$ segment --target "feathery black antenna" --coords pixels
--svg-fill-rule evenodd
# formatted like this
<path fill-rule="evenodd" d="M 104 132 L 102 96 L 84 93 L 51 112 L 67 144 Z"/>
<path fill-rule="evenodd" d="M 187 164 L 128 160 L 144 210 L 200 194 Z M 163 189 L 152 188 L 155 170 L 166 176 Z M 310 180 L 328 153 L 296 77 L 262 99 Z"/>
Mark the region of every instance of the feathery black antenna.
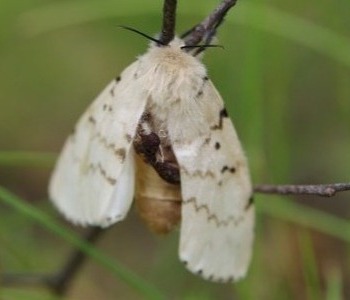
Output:
<path fill-rule="evenodd" d="M 153 41 L 158 44 L 165 46 L 167 44 L 161 43 L 163 42 L 150 36 L 138 30 L 131 27 L 125 26 L 120 25 L 119 27 L 136 33 L 152 41 Z"/>
<path fill-rule="evenodd" d="M 202 45 L 186 45 L 179 48 L 184 49 L 191 49 L 198 48 L 202 49 L 209 48 L 219 48 L 223 49 L 225 48 L 221 45 L 204 44 Z"/>

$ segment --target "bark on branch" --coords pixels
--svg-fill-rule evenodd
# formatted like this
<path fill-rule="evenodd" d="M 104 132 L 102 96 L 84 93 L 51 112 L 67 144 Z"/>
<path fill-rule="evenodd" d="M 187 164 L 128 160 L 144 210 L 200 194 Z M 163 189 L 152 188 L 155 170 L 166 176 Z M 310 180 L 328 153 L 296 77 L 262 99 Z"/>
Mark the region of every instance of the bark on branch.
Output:
<path fill-rule="evenodd" d="M 328 184 L 306 185 L 272 185 L 262 184 L 254 186 L 254 192 L 257 193 L 271 194 L 288 195 L 316 195 L 320 196 L 329 197 L 334 196 L 338 192 L 346 191 L 350 190 L 350 183 L 336 183 L 332 184 Z"/>
<path fill-rule="evenodd" d="M 185 42 L 185 44 L 190 46 L 197 45 L 202 41 L 206 44 L 209 44 L 214 36 L 216 35 L 216 31 L 217 29 L 223 21 L 228 11 L 236 4 L 237 0 L 223 0 L 203 21 L 195 26 L 184 34 L 182 36 Z"/>
<path fill-rule="evenodd" d="M 175 32 L 176 18 L 176 14 L 177 0 L 166 0 L 164 1 L 163 12 L 163 21 L 160 39 L 160 42 L 165 45 L 166 45 L 174 38 Z"/>

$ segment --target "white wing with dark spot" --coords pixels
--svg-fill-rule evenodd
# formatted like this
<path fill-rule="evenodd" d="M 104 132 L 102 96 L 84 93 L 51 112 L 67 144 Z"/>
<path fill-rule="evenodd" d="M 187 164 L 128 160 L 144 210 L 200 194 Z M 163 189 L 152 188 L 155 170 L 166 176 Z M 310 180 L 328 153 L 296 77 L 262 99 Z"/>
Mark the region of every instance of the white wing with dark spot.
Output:
<path fill-rule="evenodd" d="M 134 78 L 138 67 L 138 60 L 123 71 L 120 77 L 110 83 L 90 106 L 77 123 L 74 131 L 66 141 L 53 173 L 49 187 L 50 198 L 60 211 L 70 220 L 77 224 L 107 226 L 112 223 L 123 219 L 128 211 L 134 195 L 134 159 L 131 146 L 139 120 L 145 108 L 147 97 L 138 80 Z"/>
<path fill-rule="evenodd" d="M 245 275 L 251 258 L 254 221 L 254 206 L 251 202 L 252 191 L 247 162 L 236 133 L 231 121 L 227 114 L 222 99 L 212 84 L 208 79 L 196 101 L 197 109 L 195 122 L 202 125 L 199 128 L 189 122 L 183 127 L 181 132 L 172 131 L 169 124 L 170 135 L 173 139 L 173 149 L 180 166 L 182 198 L 182 220 L 180 234 L 180 257 L 189 270 L 213 281 L 230 281 L 238 279 Z M 181 140 L 178 136 L 182 136 Z"/>

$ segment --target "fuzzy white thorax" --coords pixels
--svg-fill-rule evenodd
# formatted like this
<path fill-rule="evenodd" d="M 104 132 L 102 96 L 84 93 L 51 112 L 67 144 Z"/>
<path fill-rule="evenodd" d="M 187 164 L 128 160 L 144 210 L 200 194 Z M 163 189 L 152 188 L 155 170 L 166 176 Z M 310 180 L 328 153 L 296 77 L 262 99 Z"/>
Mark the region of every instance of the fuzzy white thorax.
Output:
<path fill-rule="evenodd" d="M 139 58 L 139 74 L 140 80 L 144 80 L 144 85 L 152 97 L 154 102 L 161 105 L 169 104 L 180 99 L 186 99 L 193 100 L 200 89 L 202 85 L 202 79 L 206 74 L 206 70 L 203 64 L 195 57 L 180 48 L 184 46 L 184 42 L 176 37 L 166 46 L 159 46 L 152 44 L 147 52 Z"/>

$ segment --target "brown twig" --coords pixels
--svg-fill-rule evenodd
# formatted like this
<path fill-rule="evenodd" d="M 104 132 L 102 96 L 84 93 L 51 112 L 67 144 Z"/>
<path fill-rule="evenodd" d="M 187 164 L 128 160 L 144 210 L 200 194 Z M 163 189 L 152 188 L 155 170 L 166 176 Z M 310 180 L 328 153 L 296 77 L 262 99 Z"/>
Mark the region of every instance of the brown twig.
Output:
<path fill-rule="evenodd" d="M 254 192 L 257 193 L 271 194 L 288 195 L 316 195 L 320 196 L 329 197 L 334 196 L 337 192 L 346 191 L 350 190 L 350 183 L 337 183 L 333 184 L 328 184 L 306 185 L 267 185 L 263 184 L 254 186 Z"/>
<path fill-rule="evenodd" d="M 37 285 L 49 286 L 50 284 L 51 279 L 52 275 L 50 274 L 41 274 L 31 273 L 33 274 L 28 273 L 24 274 L 20 273 L 17 274 L 15 273 L 11 274 L 1 274 L 0 281 L 0 285 L 8 287 L 9 286 L 39 286 Z"/>
<path fill-rule="evenodd" d="M 2 274 L 0 278 L 0 283 L 5 286 L 36 286 L 41 285 L 47 287 L 56 295 L 61 296 L 65 294 L 77 273 L 87 258 L 86 254 L 79 249 L 74 249 L 71 254 L 68 258 L 63 268 L 58 272 L 54 274 Z M 91 228 L 84 237 L 84 240 L 92 244 L 95 243 L 105 230 L 98 228 Z"/>
<path fill-rule="evenodd" d="M 68 289 L 69 286 L 79 270 L 87 258 L 86 254 L 79 249 L 74 249 L 70 255 L 63 268 L 55 275 L 51 277 L 51 281 L 49 281 L 50 287 L 54 294 L 59 295 L 64 295 Z M 88 231 L 84 238 L 84 241 L 94 244 L 101 236 L 106 230 L 99 227 L 94 227 Z"/>
<path fill-rule="evenodd" d="M 83 252 L 77 249 L 72 252 L 64 266 L 59 272 L 53 275 L 51 274 L 3 274 L 0 278 L 0 284 L 6 286 L 12 286 L 17 285 L 25 286 L 42 285 L 48 287 L 56 295 L 61 296 L 65 294 L 77 273 L 87 258 L 87 256 Z M 348 191 L 350 190 L 350 183 L 334 183 L 336 184 L 302 185 L 274 185 L 260 184 L 254 186 L 254 192 L 257 193 L 287 195 L 314 195 L 328 197 L 334 196 L 337 192 Z M 84 240 L 93 244 L 101 235 L 105 230 L 98 228 L 93 228 L 85 235 Z"/>
<path fill-rule="evenodd" d="M 163 21 L 160 39 L 159 39 L 162 45 L 166 45 L 173 39 L 175 34 L 176 14 L 177 0 L 166 0 L 164 1 L 163 12 Z"/>
<path fill-rule="evenodd" d="M 237 0 L 223 0 L 213 11 L 209 16 L 200 23 L 195 26 L 184 34 L 182 36 L 185 42 L 185 44 L 190 46 L 197 45 L 203 40 L 208 44 L 216 34 L 216 30 L 221 23 L 223 22 L 224 18 L 229 10 L 236 4 Z"/>

